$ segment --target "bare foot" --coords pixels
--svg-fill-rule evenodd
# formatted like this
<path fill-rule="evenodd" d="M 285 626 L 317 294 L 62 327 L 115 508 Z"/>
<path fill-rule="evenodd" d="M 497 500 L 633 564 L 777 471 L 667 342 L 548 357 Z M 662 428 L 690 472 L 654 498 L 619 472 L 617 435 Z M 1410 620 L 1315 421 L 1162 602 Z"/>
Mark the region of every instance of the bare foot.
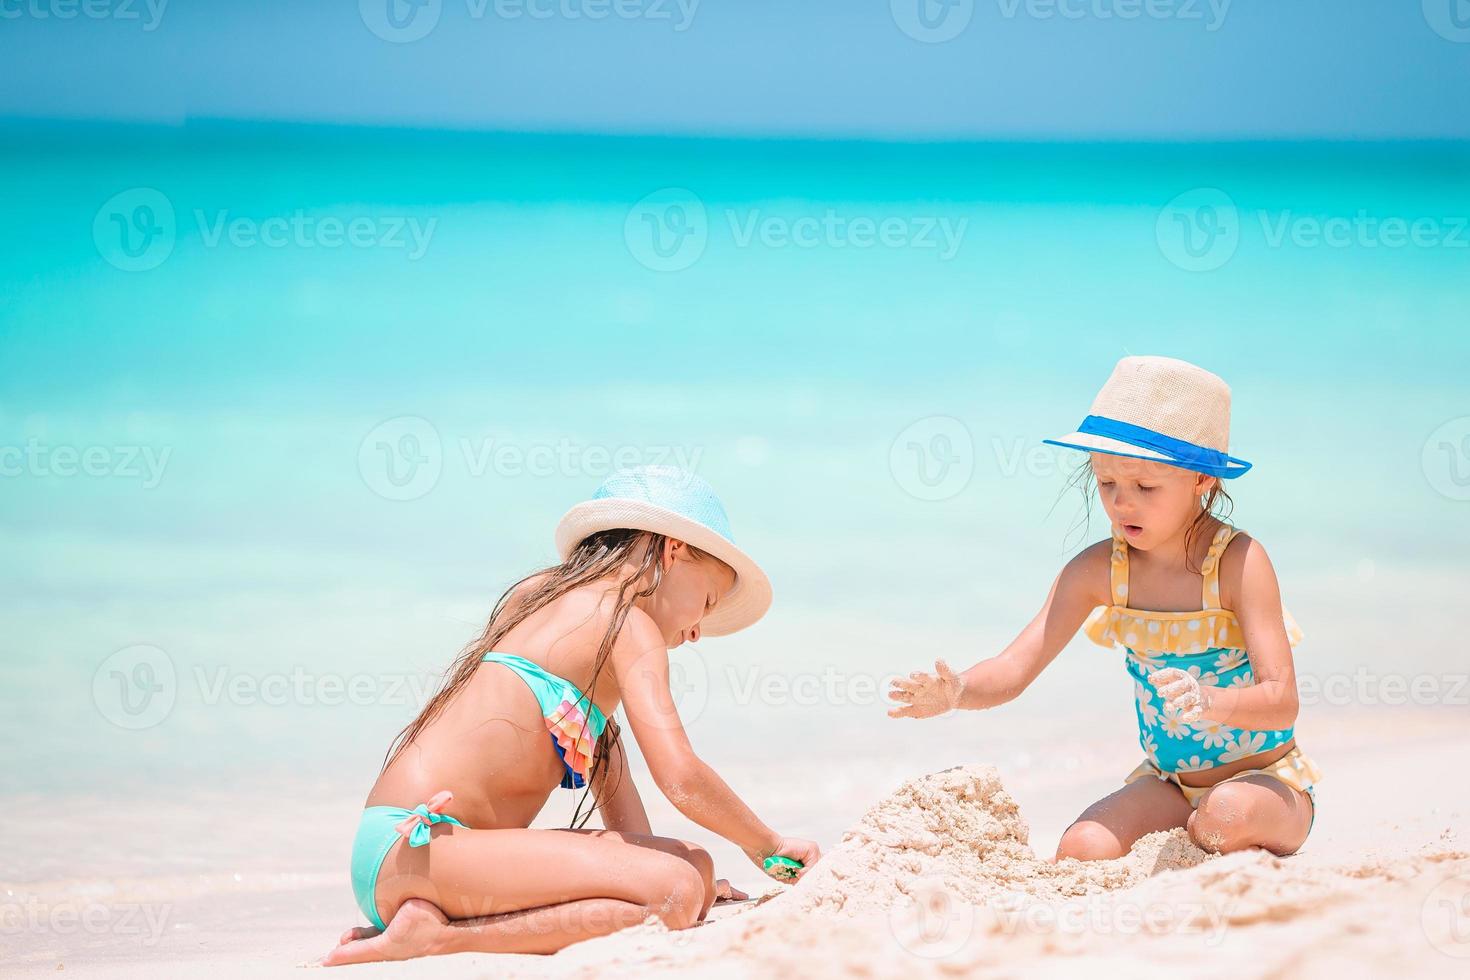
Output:
<path fill-rule="evenodd" d="M 401 960 L 433 954 L 440 949 L 440 941 L 445 938 L 448 919 L 438 907 L 424 900 L 410 899 L 399 908 L 384 931 L 363 927 L 354 928 L 343 935 L 341 943 L 321 960 L 323 967 L 377 961 Z"/>

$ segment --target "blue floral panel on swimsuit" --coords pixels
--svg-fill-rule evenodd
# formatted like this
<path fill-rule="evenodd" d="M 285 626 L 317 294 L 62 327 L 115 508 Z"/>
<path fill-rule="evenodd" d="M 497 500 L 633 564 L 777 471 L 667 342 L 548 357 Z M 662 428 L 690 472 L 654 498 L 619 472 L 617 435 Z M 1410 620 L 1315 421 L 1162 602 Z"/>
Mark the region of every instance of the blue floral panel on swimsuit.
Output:
<path fill-rule="evenodd" d="M 1199 653 L 1181 654 L 1127 649 L 1126 666 L 1135 683 L 1135 705 L 1141 745 L 1148 759 L 1164 772 L 1189 772 L 1209 769 L 1279 747 L 1293 738 L 1293 729 L 1248 731 L 1204 719 L 1188 724 L 1164 709 L 1164 700 L 1148 679 L 1154 672 L 1175 667 L 1195 677 L 1202 686 L 1239 687 L 1254 685 L 1253 673 L 1244 649 L 1212 648 Z"/>

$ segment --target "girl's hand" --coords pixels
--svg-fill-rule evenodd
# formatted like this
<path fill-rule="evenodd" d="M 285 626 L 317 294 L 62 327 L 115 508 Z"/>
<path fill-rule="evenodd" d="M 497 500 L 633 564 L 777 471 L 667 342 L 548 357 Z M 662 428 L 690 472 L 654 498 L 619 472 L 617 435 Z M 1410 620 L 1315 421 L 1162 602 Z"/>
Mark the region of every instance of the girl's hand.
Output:
<path fill-rule="evenodd" d="M 928 674 L 917 671 L 910 674 L 909 679 L 895 678 L 888 693 L 891 700 L 904 702 L 888 711 L 889 716 L 895 718 L 928 718 L 937 716 L 958 708 L 964 689 L 964 682 L 960 676 L 956 675 L 943 659 L 938 659 L 935 665 L 936 674 Z"/>
<path fill-rule="evenodd" d="M 777 879 L 789 883 L 800 879 L 821 857 L 820 847 L 815 843 L 804 839 L 783 837 L 779 839 L 775 849 L 764 853 L 746 852 L 748 857 L 764 872 L 764 861 L 771 856 L 787 857 L 801 862 L 802 868 L 793 879 Z"/>
<path fill-rule="evenodd" d="M 749 898 L 748 894 L 736 888 L 726 879 L 721 878 L 715 881 L 716 895 L 716 902 L 731 901 L 743 901 Z"/>
<path fill-rule="evenodd" d="M 1165 668 L 1149 675 L 1149 680 L 1164 700 L 1164 711 L 1177 716 L 1184 724 L 1199 721 L 1210 706 L 1210 691 L 1200 685 L 1198 678 L 1178 668 Z"/>

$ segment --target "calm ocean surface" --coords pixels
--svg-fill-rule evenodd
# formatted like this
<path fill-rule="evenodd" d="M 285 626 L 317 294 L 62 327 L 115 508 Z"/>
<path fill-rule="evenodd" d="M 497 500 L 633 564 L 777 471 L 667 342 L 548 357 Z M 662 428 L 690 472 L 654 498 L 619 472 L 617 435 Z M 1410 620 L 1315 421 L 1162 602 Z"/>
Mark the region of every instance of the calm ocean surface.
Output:
<path fill-rule="evenodd" d="M 1078 528 L 1079 498 L 1064 486 L 1074 459 L 1039 444 L 1077 423 L 1116 359 L 1131 352 L 1182 356 L 1222 374 L 1235 389 L 1233 451 L 1257 464 L 1235 487 L 1237 522 L 1266 542 L 1307 639 L 1297 665 L 1305 676 L 1463 673 L 1470 495 L 1470 149 L 1462 145 L 934 145 L 509 136 L 200 125 L 177 129 L 0 127 L 0 232 L 8 246 L 0 275 L 0 729 L 7 751 L 0 792 L 150 793 L 296 779 L 366 789 L 389 738 L 507 584 L 550 558 L 553 523 L 619 461 L 692 464 L 726 496 L 738 540 L 766 563 L 778 590 L 773 614 L 753 632 L 677 652 L 691 734 L 718 765 L 772 766 L 861 765 L 863 737 L 917 746 L 930 735 L 886 721 L 874 692 L 886 676 L 944 657 L 967 664 L 999 650 L 1035 611 L 1061 562 L 1106 527 Z M 1059 705 L 1113 713 L 1098 739 L 1131 739 L 1127 679 L 1116 660 L 1079 642 L 986 736 L 1044 744 Z"/>

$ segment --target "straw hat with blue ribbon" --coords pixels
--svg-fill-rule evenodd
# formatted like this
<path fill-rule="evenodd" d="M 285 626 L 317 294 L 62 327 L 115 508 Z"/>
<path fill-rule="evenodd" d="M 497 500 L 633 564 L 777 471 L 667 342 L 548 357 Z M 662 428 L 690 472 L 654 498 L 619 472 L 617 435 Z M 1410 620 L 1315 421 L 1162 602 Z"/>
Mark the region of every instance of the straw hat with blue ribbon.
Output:
<path fill-rule="evenodd" d="M 769 579 L 753 559 L 735 545 L 725 507 L 708 483 L 691 472 L 672 466 L 643 466 L 620 471 L 607 478 L 588 501 L 573 506 L 562 518 L 555 532 L 556 548 L 564 560 L 584 538 L 604 530 L 627 528 L 653 532 L 682 541 L 718 558 L 735 571 L 735 585 L 700 622 L 701 633 L 710 636 L 728 635 L 752 625 L 766 613 L 773 598 Z"/>
<path fill-rule="evenodd" d="M 1221 378 L 1197 366 L 1181 360 L 1155 356 L 1134 356 L 1121 359 L 1094 401 L 1089 414 L 1075 432 L 1044 442 L 1069 448 L 1156 461 L 1224 479 L 1236 478 L 1249 470 L 1252 464 L 1229 455 L 1230 389 Z"/>

